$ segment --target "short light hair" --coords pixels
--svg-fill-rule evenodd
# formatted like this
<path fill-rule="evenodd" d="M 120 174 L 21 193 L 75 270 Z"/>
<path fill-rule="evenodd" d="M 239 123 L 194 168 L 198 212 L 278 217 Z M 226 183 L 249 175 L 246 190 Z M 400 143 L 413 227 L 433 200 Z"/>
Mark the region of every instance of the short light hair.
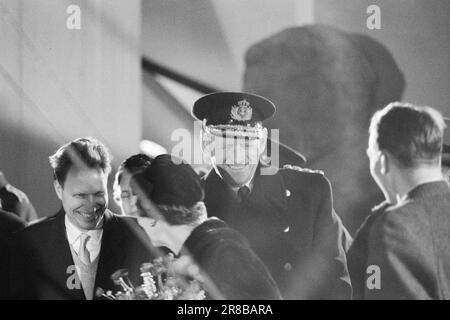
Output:
<path fill-rule="evenodd" d="M 443 132 L 446 126 L 442 116 L 438 111 L 430 107 L 424 106 L 418 106 L 407 103 L 393 102 L 375 113 L 372 118 L 369 131 L 371 135 L 375 135 L 377 144 L 379 149 L 389 152 L 398 162 L 404 168 L 414 167 L 420 164 L 438 164 L 441 154 L 443 139 Z"/>
<path fill-rule="evenodd" d="M 95 138 L 87 137 L 83 138 L 78 138 L 67 143 L 58 149 L 54 154 L 49 157 L 49 161 L 53 171 L 54 179 L 58 181 L 62 186 L 66 179 L 68 171 L 74 166 L 81 168 L 85 167 L 92 169 L 99 168 L 108 175 L 111 170 L 111 157 L 109 152 L 105 145 Z"/>

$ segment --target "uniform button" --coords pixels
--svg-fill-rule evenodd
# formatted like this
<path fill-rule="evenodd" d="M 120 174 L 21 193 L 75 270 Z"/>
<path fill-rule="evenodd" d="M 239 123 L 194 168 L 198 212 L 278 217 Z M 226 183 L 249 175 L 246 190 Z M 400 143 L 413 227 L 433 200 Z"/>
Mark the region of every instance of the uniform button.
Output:
<path fill-rule="evenodd" d="M 288 191 L 286 188 L 286 196 L 289 197 L 290 197 L 291 193 L 289 189 Z"/>
<path fill-rule="evenodd" d="M 284 266 L 285 271 L 289 272 L 290 270 L 291 272 L 292 267 L 293 266 L 289 263 L 286 263 Z"/>
<path fill-rule="evenodd" d="M 285 233 L 289 232 L 290 231 L 290 227 L 288 226 L 282 231 Z"/>

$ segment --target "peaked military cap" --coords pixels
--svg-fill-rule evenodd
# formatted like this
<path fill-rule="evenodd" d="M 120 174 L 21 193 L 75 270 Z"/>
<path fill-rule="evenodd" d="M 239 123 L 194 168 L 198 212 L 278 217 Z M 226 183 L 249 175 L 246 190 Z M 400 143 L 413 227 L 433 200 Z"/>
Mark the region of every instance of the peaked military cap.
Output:
<path fill-rule="evenodd" d="M 231 125 L 254 126 L 273 116 L 276 109 L 274 104 L 268 99 L 258 95 L 242 92 L 218 92 L 206 95 L 198 99 L 194 104 L 192 111 L 193 116 L 199 120 L 206 121 L 206 125 Z"/>

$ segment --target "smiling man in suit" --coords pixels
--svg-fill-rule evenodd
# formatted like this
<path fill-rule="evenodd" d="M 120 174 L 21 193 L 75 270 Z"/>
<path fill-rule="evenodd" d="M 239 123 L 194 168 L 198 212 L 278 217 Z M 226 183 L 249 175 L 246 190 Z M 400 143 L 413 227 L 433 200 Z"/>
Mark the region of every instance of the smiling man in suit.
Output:
<path fill-rule="evenodd" d="M 108 203 L 107 178 L 111 169 L 109 153 L 105 146 L 94 138 L 80 138 L 63 145 L 49 160 L 54 173 L 54 186 L 63 208 L 54 216 L 27 228 L 17 235 L 12 250 L 12 257 L 10 266 L 12 295 L 12 299 L 94 299 L 96 288 L 100 287 L 106 291 L 114 288 L 109 276 L 118 269 L 125 268 L 130 269 L 130 280 L 137 280 L 140 264 L 152 260 L 148 248 L 148 239 L 140 232 L 134 219 L 115 215 L 107 209 Z"/>

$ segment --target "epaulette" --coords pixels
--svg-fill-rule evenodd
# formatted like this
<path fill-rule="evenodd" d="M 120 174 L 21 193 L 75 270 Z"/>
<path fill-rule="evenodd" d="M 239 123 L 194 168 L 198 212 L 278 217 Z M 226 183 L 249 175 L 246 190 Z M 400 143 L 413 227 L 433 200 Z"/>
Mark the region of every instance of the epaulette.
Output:
<path fill-rule="evenodd" d="M 290 169 L 302 172 L 312 173 L 316 173 L 319 174 L 324 175 L 324 172 L 321 170 L 314 170 L 309 168 L 305 168 L 293 165 L 292 165 L 287 164 L 283 166 L 283 169 Z"/>

